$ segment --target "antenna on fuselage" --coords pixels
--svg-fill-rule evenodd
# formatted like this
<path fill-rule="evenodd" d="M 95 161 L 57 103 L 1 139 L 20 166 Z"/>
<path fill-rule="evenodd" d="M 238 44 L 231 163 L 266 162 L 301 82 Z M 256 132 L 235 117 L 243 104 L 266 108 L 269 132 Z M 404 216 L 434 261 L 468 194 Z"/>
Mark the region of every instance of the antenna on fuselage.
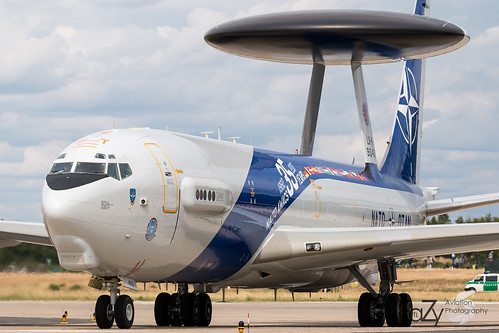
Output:
<path fill-rule="evenodd" d="M 206 132 L 201 132 L 201 134 L 202 134 L 206 137 L 204 138 L 209 138 L 209 135 L 214 133 L 211 131 L 204 131 Z"/>
<path fill-rule="evenodd" d="M 233 143 L 237 143 L 237 139 L 238 139 L 242 138 L 238 136 L 232 136 L 234 137 L 229 137 L 229 139 L 231 139 Z"/>
<path fill-rule="evenodd" d="M 250 58 L 278 62 L 313 65 L 312 73 L 299 153 L 305 155 L 312 155 L 325 69 L 326 65 L 350 65 L 354 84 L 359 122 L 363 139 L 366 170 L 370 164 L 377 165 L 362 69 L 362 64 L 390 63 L 404 59 L 419 59 L 446 53 L 459 48 L 467 43 L 467 35 L 462 29 L 455 25 L 441 20 L 402 13 L 349 10 L 324 10 L 322 11 L 300 11 L 262 15 L 235 20 L 217 26 L 206 33 L 205 39 L 211 46 L 228 53 Z"/>

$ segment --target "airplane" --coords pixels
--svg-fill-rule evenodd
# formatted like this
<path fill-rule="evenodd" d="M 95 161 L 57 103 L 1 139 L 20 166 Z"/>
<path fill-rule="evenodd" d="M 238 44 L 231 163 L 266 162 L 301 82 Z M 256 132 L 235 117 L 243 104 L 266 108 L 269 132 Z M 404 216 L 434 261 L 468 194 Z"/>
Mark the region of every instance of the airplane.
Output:
<path fill-rule="evenodd" d="M 367 11 L 301 11 L 254 16 L 224 23 L 207 32 L 205 39 L 211 46 L 229 53 L 256 59 L 312 65 L 312 74 L 299 154 L 280 153 L 237 143 L 147 128 L 113 129 L 93 133 L 70 144 L 55 160 L 46 178 L 42 194 L 43 223 L 0 221 L 0 246 L 5 247 L 24 242 L 55 246 L 61 267 L 91 274 L 89 286 L 110 291 L 97 298 L 95 309 L 97 326 L 105 330 L 115 325 L 124 329 L 132 327 L 135 314 L 133 299 L 122 292 L 121 287 L 137 289 L 137 282 L 177 283 L 177 293 L 160 292 L 155 300 L 154 315 L 157 326 L 208 326 L 213 318 L 210 294 L 224 287 L 287 289 L 296 292 L 308 292 L 347 284 L 356 279 L 368 291 L 359 296 L 358 319 L 360 326 L 375 327 L 383 326 L 406 327 L 412 325 L 412 300 L 409 294 L 393 292 L 397 281 L 396 260 L 413 257 L 495 249 L 499 248 L 499 223 L 478 224 L 426 225 L 426 217 L 499 203 L 499 193 L 435 200 L 438 190 L 419 185 L 423 110 L 424 58 L 444 54 L 464 46 L 470 38 L 463 29 L 451 23 L 429 17 L 430 1 L 416 0 L 414 14 Z M 365 159 L 364 165 L 342 164 L 312 157 L 324 72 L 326 65 L 351 65 Z M 378 166 L 362 71 L 362 65 L 388 63 L 401 60 L 404 64 L 392 134 L 382 162 Z M 379 279 L 379 292 L 372 287 Z"/>

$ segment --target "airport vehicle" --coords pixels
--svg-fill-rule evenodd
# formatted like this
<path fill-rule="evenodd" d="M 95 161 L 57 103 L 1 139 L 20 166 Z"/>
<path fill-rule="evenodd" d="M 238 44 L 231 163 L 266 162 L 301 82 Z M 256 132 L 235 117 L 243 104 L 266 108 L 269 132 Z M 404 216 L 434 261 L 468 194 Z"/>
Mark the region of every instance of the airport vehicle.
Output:
<path fill-rule="evenodd" d="M 364 11 L 322 11 L 282 13 L 252 17 L 225 23 L 210 30 L 204 38 L 210 45 L 227 52 L 252 58 L 312 65 L 312 76 L 300 150 L 296 155 L 269 151 L 242 144 L 144 128 L 106 130 L 86 136 L 69 145 L 55 160 L 46 178 L 42 200 L 44 223 L 0 221 L 0 236 L 3 247 L 26 241 L 56 247 L 61 265 L 67 269 L 91 273 L 90 285 L 98 289 L 106 288 L 110 291 L 97 300 L 95 309 L 97 325 L 109 329 L 115 321 L 119 328 L 131 328 L 134 317 L 133 299 L 121 293 L 120 286 L 135 289 L 137 282 L 176 282 L 179 292 L 158 294 L 153 311 L 158 326 L 206 326 L 211 323 L 212 309 L 209 294 L 225 286 L 248 288 L 283 288 L 298 292 L 338 286 L 357 279 L 368 291 L 359 298 L 358 319 L 363 326 L 410 326 L 412 321 L 412 302 L 409 294 L 392 292 L 397 279 L 395 259 L 499 248 L 499 223 L 426 226 L 425 217 L 499 203 L 499 193 L 434 201 L 437 189 L 419 186 L 424 58 L 449 52 L 465 45 L 470 39 L 462 29 L 450 23 L 428 17 L 429 1 L 417 0 L 415 15 Z M 361 166 L 336 163 L 312 157 L 314 139 L 325 65 L 347 64 L 351 66 L 358 108 L 357 112 L 364 145 L 365 164 Z M 392 62 L 405 60 L 392 136 L 382 163 L 378 166 L 362 73 L 363 64 Z M 379 271 L 379 293 L 371 286 L 377 279 Z"/>
<path fill-rule="evenodd" d="M 464 291 L 474 291 L 478 292 L 491 291 L 498 291 L 498 280 L 499 274 L 495 274 L 481 274 L 477 276 L 472 280 L 466 283 Z"/>

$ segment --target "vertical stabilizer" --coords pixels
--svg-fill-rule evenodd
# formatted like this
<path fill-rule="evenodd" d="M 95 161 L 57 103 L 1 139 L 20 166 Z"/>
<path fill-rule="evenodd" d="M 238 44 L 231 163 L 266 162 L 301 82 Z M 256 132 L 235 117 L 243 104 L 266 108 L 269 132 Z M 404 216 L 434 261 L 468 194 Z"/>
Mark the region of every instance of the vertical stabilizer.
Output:
<path fill-rule="evenodd" d="M 392 133 L 386 153 L 381 168 L 381 172 L 387 174 L 403 179 L 411 183 L 419 183 L 419 171 L 421 144 L 422 124 L 423 119 L 422 115 L 423 105 L 424 77 L 425 61 L 420 59 L 415 60 L 407 60 L 404 65 L 401 85 L 396 114 Z M 417 15 L 429 16 L 429 0 L 417 0 L 414 13 Z"/>

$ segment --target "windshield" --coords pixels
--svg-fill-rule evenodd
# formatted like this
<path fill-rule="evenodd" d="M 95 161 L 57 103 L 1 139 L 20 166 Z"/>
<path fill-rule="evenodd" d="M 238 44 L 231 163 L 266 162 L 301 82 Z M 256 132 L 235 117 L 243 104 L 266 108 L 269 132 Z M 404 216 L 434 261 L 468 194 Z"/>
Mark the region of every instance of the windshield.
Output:
<path fill-rule="evenodd" d="M 106 164 L 107 163 L 99 163 L 81 162 L 77 162 L 74 173 L 96 174 L 105 174 Z"/>
<path fill-rule="evenodd" d="M 62 174 L 69 173 L 71 170 L 73 163 L 74 162 L 66 162 L 64 163 L 54 163 L 49 173 L 50 174 Z"/>
<path fill-rule="evenodd" d="M 56 175 L 73 173 L 78 174 L 82 174 L 105 175 L 109 176 L 117 180 L 122 180 L 127 178 L 132 175 L 132 169 L 128 163 L 108 163 L 106 166 L 106 163 L 84 162 L 61 162 L 59 163 L 54 163 L 50 171 L 49 170 L 49 175 Z M 74 170 L 73 169 L 73 164 L 76 164 Z"/>
<path fill-rule="evenodd" d="M 119 163 L 119 167 L 121 175 L 121 178 L 124 179 L 132 175 L 132 171 L 130 165 L 127 163 Z"/>

